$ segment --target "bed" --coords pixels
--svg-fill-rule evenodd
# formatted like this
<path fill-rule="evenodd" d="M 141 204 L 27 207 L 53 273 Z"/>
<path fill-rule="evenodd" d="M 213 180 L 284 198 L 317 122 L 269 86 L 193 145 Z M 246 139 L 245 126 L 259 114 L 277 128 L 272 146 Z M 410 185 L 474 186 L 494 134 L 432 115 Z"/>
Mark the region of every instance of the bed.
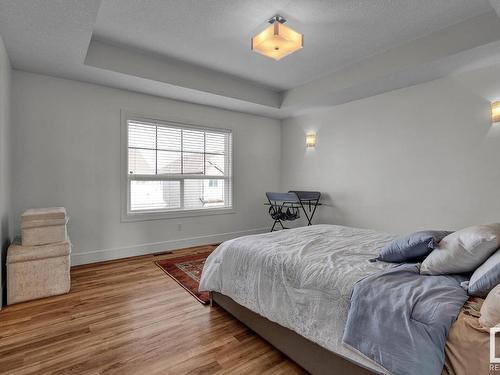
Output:
<path fill-rule="evenodd" d="M 389 272 L 396 264 L 372 261 L 386 244 L 397 236 L 370 230 L 331 225 L 314 225 L 296 229 L 243 237 L 223 243 L 208 257 L 203 270 L 199 289 L 210 292 L 212 300 L 244 323 L 312 374 L 367 374 L 371 373 L 384 374 L 391 373 L 387 369 L 352 346 L 343 343 L 354 287 L 373 276 Z"/>

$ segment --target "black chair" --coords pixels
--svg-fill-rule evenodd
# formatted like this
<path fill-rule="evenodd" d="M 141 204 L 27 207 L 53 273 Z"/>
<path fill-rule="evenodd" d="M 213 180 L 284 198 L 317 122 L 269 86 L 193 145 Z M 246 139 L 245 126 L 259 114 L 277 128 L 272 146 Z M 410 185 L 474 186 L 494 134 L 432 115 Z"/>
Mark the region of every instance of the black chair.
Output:
<path fill-rule="evenodd" d="M 316 211 L 317 206 L 321 205 L 319 201 L 321 197 L 321 193 L 316 191 L 289 191 L 289 193 L 295 193 L 297 196 L 301 207 L 306 217 L 308 222 L 308 226 L 312 225 L 312 220 Z M 306 209 L 307 206 L 307 211 Z"/>
<path fill-rule="evenodd" d="M 274 231 L 276 224 L 280 224 L 283 229 L 288 229 L 283 225 L 283 221 L 292 221 L 300 218 L 300 210 L 301 206 L 299 198 L 295 192 L 283 193 L 270 192 L 266 192 L 266 196 L 270 205 L 269 210 L 269 215 L 273 218 L 274 222 L 270 232 Z"/>

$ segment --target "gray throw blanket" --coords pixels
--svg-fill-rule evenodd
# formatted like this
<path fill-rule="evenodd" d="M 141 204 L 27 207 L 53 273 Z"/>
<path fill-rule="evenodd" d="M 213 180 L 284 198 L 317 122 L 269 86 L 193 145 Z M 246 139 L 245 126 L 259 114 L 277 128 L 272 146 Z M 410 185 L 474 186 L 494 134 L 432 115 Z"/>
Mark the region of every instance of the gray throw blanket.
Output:
<path fill-rule="evenodd" d="M 466 278 L 459 276 L 420 276 L 417 264 L 404 264 L 396 267 L 373 274 L 356 283 L 353 290 L 349 312 L 343 338 L 343 343 L 357 350 L 381 365 L 393 374 L 426 375 L 441 374 L 444 363 L 444 348 L 450 326 L 456 319 L 461 308 L 469 297 L 459 284 Z"/>

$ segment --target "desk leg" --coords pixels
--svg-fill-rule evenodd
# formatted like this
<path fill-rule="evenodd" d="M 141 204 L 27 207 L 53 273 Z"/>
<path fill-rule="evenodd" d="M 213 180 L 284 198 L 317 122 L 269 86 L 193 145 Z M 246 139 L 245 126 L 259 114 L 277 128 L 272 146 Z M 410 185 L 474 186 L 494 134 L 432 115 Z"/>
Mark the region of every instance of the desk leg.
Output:
<path fill-rule="evenodd" d="M 313 210 L 309 221 L 309 225 L 313 225 L 312 224 L 311 222 L 313 218 L 319 202 L 319 198 L 315 203 L 314 205 L 314 209 Z"/>
<path fill-rule="evenodd" d="M 319 202 L 319 198 L 314 204 L 314 207 L 310 216 L 309 217 L 307 209 L 304 206 L 301 200 L 299 202 L 308 222 L 307 226 L 313 225 L 312 224 L 312 220 L 314 216 L 315 212 Z M 308 203 L 309 210 L 310 212 L 311 205 L 310 200 Z"/>
<path fill-rule="evenodd" d="M 272 227 L 270 232 L 273 232 L 277 221 L 275 220 Z"/>
<path fill-rule="evenodd" d="M 307 211 L 302 202 L 303 201 L 299 201 L 301 207 L 303 212 L 304 212 L 304 216 L 305 215 L 308 222 L 307 226 L 313 225 L 311 224 L 312 216 L 310 217 L 308 216 Z"/>

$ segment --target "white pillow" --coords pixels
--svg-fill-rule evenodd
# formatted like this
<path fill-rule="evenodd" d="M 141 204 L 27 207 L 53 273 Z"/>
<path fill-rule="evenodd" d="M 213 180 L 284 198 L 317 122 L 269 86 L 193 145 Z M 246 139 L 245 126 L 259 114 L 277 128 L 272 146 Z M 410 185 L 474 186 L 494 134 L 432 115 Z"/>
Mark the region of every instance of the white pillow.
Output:
<path fill-rule="evenodd" d="M 479 319 L 479 323 L 486 328 L 490 328 L 500 324 L 500 284 L 490 291 L 483 303 L 480 311 L 481 315 Z"/>
<path fill-rule="evenodd" d="M 420 273 L 426 275 L 434 275 L 458 273 L 469 272 L 473 271 L 480 265 L 495 251 L 500 247 L 500 223 L 493 224 L 472 226 L 453 233 L 443 238 L 439 244 L 421 264 Z"/>

